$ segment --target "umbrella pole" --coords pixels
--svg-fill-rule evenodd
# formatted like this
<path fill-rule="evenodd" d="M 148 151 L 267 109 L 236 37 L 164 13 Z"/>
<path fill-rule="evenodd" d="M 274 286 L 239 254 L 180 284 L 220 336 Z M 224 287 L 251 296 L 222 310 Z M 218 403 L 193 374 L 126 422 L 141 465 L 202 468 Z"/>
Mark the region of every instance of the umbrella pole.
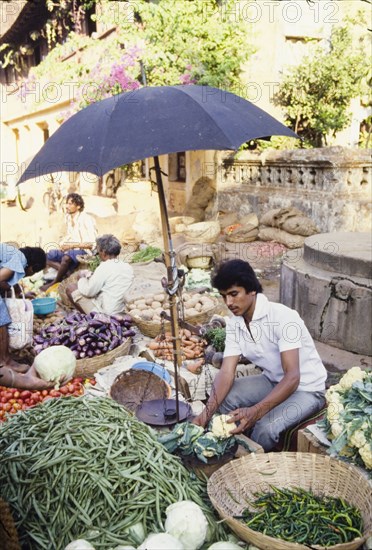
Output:
<path fill-rule="evenodd" d="M 165 263 L 167 270 L 168 282 L 168 286 L 171 291 L 177 283 L 177 273 L 175 273 L 174 254 L 172 239 L 169 222 L 160 165 L 158 156 L 154 156 L 154 160 L 159 200 L 164 247 L 165 257 Z M 168 293 L 169 297 L 172 336 L 173 344 L 173 358 L 175 374 L 176 411 L 176 420 L 179 421 L 179 382 L 178 378 L 181 365 L 181 352 L 176 297 L 176 291 Z"/>

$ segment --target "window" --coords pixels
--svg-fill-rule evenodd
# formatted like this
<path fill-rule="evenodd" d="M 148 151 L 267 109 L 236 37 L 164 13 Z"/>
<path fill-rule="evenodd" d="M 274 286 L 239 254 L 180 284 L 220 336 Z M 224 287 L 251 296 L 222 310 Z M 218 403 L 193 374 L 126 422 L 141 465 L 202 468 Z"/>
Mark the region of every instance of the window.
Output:
<path fill-rule="evenodd" d="M 179 152 L 177 153 L 172 153 L 168 155 L 168 177 L 169 181 L 175 181 L 186 182 L 186 152 Z"/>

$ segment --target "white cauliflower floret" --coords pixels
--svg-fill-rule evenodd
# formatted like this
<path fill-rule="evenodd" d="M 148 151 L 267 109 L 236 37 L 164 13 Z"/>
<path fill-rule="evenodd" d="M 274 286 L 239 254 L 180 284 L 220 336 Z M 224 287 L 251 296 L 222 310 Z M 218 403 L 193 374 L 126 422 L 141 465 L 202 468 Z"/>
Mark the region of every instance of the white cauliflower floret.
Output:
<path fill-rule="evenodd" d="M 343 426 L 340 422 L 336 421 L 331 423 L 331 430 L 334 437 L 338 437 L 342 432 L 344 428 Z"/>
<path fill-rule="evenodd" d="M 340 379 L 339 383 L 342 389 L 347 389 L 351 388 L 353 383 L 359 380 L 363 380 L 366 375 L 366 372 L 361 369 L 360 367 L 355 366 L 348 370 L 348 372 Z"/>
<path fill-rule="evenodd" d="M 370 443 L 366 443 L 364 446 L 359 448 L 359 453 L 367 469 L 372 469 L 372 447 Z"/>
<path fill-rule="evenodd" d="M 354 447 L 359 448 L 364 446 L 367 442 L 364 431 L 363 430 L 367 429 L 367 422 L 364 422 L 360 429 L 357 430 L 352 433 L 349 439 L 349 444 Z"/>
<path fill-rule="evenodd" d="M 223 413 L 222 415 L 214 417 L 211 422 L 211 431 L 216 437 L 221 438 L 226 438 L 231 437 L 230 431 L 236 429 L 237 425 L 233 422 L 234 423 L 230 423 L 226 422 L 232 417 Z"/>
<path fill-rule="evenodd" d="M 337 422 L 340 416 L 340 415 L 344 410 L 344 408 L 342 404 L 337 402 L 330 402 L 329 404 L 328 402 L 327 413 L 327 417 L 329 421 L 329 422 L 334 423 L 332 422 Z"/>

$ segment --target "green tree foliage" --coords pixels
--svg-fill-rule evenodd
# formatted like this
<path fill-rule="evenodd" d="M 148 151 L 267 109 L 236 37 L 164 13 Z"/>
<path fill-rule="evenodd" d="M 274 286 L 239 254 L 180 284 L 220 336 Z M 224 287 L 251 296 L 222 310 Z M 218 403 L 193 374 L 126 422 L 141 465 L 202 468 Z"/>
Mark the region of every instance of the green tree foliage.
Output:
<path fill-rule="evenodd" d="M 318 147 L 326 145 L 328 136 L 334 136 L 349 124 L 351 117 L 349 109 L 351 100 L 364 93 L 365 80 L 369 71 L 368 57 L 363 52 L 363 41 L 358 45 L 347 23 L 345 26 L 333 29 L 328 47 L 319 46 L 313 55 L 305 57 L 299 65 L 291 69 L 284 78 L 274 98 L 275 103 L 285 108 L 287 124 L 291 126 L 304 140 L 313 146 Z"/>
<path fill-rule="evenodd" d="M 76 101 L 72 110 L 80 109 L 89 103 L 120 92 L 134 89 L 142 85 L 172 85 L 193 83 L 209 85 L 234 90 L 241 88 L 240 75 L 242 66 L 252 52 L 247 43 L 247 28 L 244 22 L 228 15 L 231 9 L 232 14 L 235 0 L 227 0 L 221 4 L 216 0 L 200 0 L 186 1 L 160 0 L 156 3 L 139 0 L 135 2 L 112 2 L 104 0 L 97 5 L 96 19 L 107 28 L 116 27 L 116 32 L 102 40 L 80 36 L 73 31 L 66 42 L 55 47 L 40 65 L 31 71 L 29 85 L 33 79 L 62 83 L 75 82 Z M 80 50 L 80 61 L 68 57 L 70 52 Z"/>

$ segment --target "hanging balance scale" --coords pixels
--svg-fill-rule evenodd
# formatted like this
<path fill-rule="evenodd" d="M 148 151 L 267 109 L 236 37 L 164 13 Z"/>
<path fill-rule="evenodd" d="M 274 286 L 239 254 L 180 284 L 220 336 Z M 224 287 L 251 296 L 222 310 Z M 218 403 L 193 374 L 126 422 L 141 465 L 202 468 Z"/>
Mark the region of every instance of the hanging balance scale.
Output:
<path fill-rule="evenodd" d="M 142 402 L 138 407 L 135 414 L 139 420 L 147 424 L 157 426 L 167 426 L 175 424 L 191 418 L 192 412 L 191 406 L 186 402 L 179 399 L 178 388 L 181 383 L 176 365 L 174 375 L 176 383 L 176 392 L 175 399 L 167 398 L 165 394 L 163 399 L 147 400 Z M 165 320 L 172 322 L 172 318 L 163 311 L 161 314 L 161 333 L 162 339 L 165 339 Z M 193 332 L 198 333 L 197 329 L 180 318 L 180 312 L 177 307 L 177 321 L 180 326 L 186 326 Z M 179 304 L 182 304 L 182 283 L 177 293 L 179 298 Z M 183 387 L 182 390 L 186 398 L 191 398 L 187 387 Z"/>

